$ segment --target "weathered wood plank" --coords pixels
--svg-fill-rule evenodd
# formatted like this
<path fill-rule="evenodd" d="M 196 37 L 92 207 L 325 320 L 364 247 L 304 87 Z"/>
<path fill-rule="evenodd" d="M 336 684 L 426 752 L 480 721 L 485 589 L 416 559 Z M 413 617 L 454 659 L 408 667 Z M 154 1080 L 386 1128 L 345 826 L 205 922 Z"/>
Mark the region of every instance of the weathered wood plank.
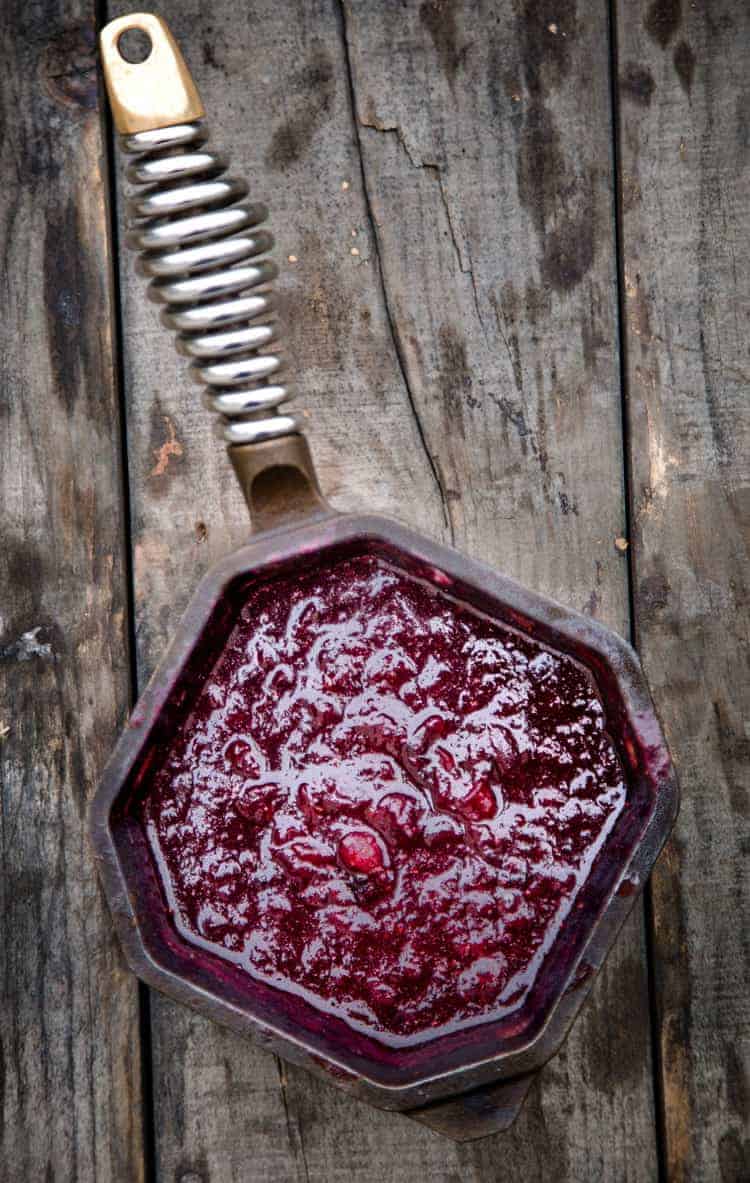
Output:
<path fill-rule="evenodd" d="M 137 985 L 122 964 L 86 837 L 86 805 L 127 709 L 129 687 L 119 423 L 114 373 L 104 161 L 96 82 L 94 4 L 81 2 L 5 5 L 3 13 L 0 101 L 3 127 L 0 214 L 3 272 L 0 359 L 0 497 L 4 518 L 0 563 L 0 759 L 2 790 L 0 814 L 2 1013 L 0 1028 L 0 1176 L 5 1180 L 137 1180 L 143 1177 Z"/>
<path fill-rule="evenodd" d="M 656 989 L 659 1012 L 667 1171 L 670 1181 L 750 1178 L 750 1005 L 749 878 L 750 695 L 748 609 L 750 522 L 750 437 L 748 341 L 750 250 L 750 95 L 747 85 L 750 10 L 738 0 L 703 6 L 661 2 L 617 5 L 626 326 L 637 637 L 682 781 L 682 805 L 676 835 L 654 878 Z"/>
<path fill-rule="evenodd" d="M 606 19 L 604 13 L 542 6 L 355 6 L 342 12 L 335 3 L 253 4 L 250 12 L 220 0 L 212 8 L 175 2 L 163 7 L 197 75 L 211 119 L 259 197 L 271 204 L 280 260 L 295 256 L 283 275 L 291 351 L 302 361 L 299 404 L 309 412 L 313 447 L 324 487 L 341 506 L 368 505 L 406 519 L 627 630 L 627 568 L 613 541 L 624 532 Z M 656 1176 L 642 924 L 633 918 L 563 1056 L 546 1071 L 514 1133 L 480 1146 L 456 1147 L 403 1119 L 377 1113 L 291 1069 L 277 1070 L 272 1060 L 162 1000 L 154 999 L 154 1065 L 159 1169 L 164 1178 L 326 1180 L 491 1179 L 524 1171 L 534 1178 L 643 1180 Z M 132 496 L 136 544 L 136 603 L 141 677 L 153 666 L 202 569 L 246 534 L 244 509 L 199 401 L 129 268 L 123 296 Z M 251 1103 L 230 1082 L 256 1082 Z"/>

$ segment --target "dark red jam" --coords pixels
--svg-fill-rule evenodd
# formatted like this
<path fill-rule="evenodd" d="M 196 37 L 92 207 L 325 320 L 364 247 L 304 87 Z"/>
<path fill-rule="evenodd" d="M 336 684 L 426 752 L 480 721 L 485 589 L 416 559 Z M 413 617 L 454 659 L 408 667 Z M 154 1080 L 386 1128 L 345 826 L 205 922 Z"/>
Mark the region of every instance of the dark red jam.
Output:
<path fill-rule="evenodd" d="M 376 1036 L 416 1037 L 510 1013 L 522 1003 L 627 799 L 623 771 L 605 727 L 603 708 L 591 678 L 578 663 L 480 615 L 374 557 L 357 557 L 297 577 L 281 578 L 252 590 L 220 659 L 143 801 L 143 817 L 177 928 L 188 940 Z"/>

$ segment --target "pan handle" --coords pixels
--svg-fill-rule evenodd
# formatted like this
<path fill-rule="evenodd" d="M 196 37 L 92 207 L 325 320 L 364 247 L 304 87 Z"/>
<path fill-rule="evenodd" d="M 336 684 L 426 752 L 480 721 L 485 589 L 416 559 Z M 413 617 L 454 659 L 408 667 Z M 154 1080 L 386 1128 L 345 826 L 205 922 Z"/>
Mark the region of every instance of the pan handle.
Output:
<path fill-rule="evenodd" d="M 223 437 L 256 526 L 262 530 L 305 512 L 321 512 L 324 504 L 299 418 L 284 409 L 289 393 L 280 376 L 284 366 L 276 348 L 278 320 L 270 287 L 278 272 L 266 255 L 274 241 L 261 225 L 268 213 L 264 206 L 246 200 L 248 188 L 243 180 L 226 176 L 227 158 L 210 147 L 201 98 L 167 25 L 153 14 L 141 13 L 117 18 L 101 30 L 100 45 L 105 84 L 122 147 L 132 158 L 126 174 L 134 188 L 127 203 L 129 219 L 128 245 L 139 251 L 139 271 L 150 279 L 148 297 L 162 306 L 161 321 L 176 334 L 177 350 L 191 360 L 191 375 L 206 387 L 205 404 L 220 416 Z M 141 62 L 126 61 L 120 39 L 135 29 L 148 38 L 149 50 Z"/>
<path fill-rule="evenodd" d="M 290 434 L 282 438 L 255 444 L 229 446 L 228 453 L 249 509 L 254 528 L 261 532 L 294 524 L 298 521 L 332 516 L 335 512 L 322 495 L 306 438 L 300 434 Z"/>

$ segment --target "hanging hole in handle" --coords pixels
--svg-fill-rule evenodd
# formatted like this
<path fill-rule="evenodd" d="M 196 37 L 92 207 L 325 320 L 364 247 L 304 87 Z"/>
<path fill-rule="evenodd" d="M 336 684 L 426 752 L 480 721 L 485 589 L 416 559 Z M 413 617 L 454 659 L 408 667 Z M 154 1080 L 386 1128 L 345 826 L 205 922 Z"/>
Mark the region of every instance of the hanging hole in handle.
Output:
<path fill-rule="evenodd" d="M 125 61 L 131 64 L 140 64 L 146 61 L 151 54 L 153 46 L 151 38 L 147 32 L 141 28 L 135 25 L 124 30 L 117 39 L 117 48 L 120 55 Z"/>

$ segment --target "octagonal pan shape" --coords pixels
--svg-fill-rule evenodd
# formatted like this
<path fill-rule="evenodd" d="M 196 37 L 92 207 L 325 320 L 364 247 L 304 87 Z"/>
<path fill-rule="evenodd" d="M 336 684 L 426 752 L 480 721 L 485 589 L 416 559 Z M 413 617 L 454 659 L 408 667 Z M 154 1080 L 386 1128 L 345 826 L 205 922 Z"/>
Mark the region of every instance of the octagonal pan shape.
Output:
<path fill-rule="evenodd" d="M 134 710 L 109 763 L 90 811 L 91 834 L 115 922 L 131 968 L 147 983 L 382 1108 L 406 1110 L 537 1069 L 559 1048 L 602 962 L 649 873 L 676 815 L 678 794 L 674 772 L 637 657 L 622 639 L 596 622 L 565 609 L 476 562 L 381 517 L 329 514 L 308 523 L 262 534 L 215 566 L 201 581 L 167 653 Z M 280 577 L 290 578 L 360 555 L 371 555 L 431 586 L 442 597 L 549 649 L 572 657 L 593 676 L 627 785 L 626 805 L 594 861 L 573 907 L 563 923 L 526 998 L 513 1013 L 477 1019 L 472 1025 L 401 1040 L 379 1036 L 320 1009 L 304 997 L 268 984 L 240 967 L 182 937 L 175 925 L 137 807 L 225 647 L 249 593 L 258 585 Z"/>

